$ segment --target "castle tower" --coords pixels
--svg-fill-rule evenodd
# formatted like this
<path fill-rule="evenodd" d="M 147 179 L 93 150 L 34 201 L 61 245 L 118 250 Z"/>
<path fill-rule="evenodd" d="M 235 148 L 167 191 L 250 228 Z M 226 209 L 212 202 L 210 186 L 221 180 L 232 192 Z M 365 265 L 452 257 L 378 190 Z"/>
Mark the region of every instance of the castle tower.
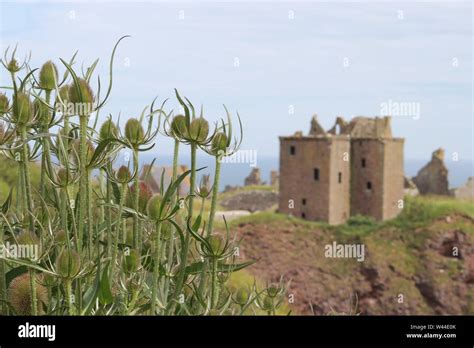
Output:
<path fill-rule="evenodd" d="M 280 137 L 280 171 L 279 194 L 279 212 L 289 214 L 311 220 L 325 221 L 331 224 L 339 224 L 345 222 L 350 212 L 350 163 L 349 159 L 350 149 L 350 138 L 346 135 L 335 136 L 324 133 L 314 117 L 313 119 L 310 136 L 304 136 L 300 133 L 287 137 Z"/>

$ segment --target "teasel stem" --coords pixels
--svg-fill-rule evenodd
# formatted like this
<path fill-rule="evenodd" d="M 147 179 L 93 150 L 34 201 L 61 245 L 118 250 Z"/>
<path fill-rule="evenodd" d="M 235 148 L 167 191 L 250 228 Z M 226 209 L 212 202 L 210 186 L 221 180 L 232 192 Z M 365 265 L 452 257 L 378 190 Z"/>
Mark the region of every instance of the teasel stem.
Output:
<path fill-rule="evenodd" d="M 88 246 L 89 254 L 92 258 L 93 242 L 93 221 L 92 198 L 92 186 L 90 182 L 91 175 L 91 171 L 88 167 L 86 170 L 87 176 L 86 175 L 87 201 L 87 220 L 88 242 Z"/>
<path fill-rule="evenodd" d="M 133 207 L 138 214 L 139 208 L 139 196 L 140 192 L 139 187 L 139 179 L 138 174 L 139 170 L 138 153 L 138 149 L 134 148 L 133 149 L 133 164 L 137 174 L 135 175 L 134 180 L 134 185 L 135 189 L 133 199 Z M 133 233 L 133 247 L 136 248 L 138 247 L 138 239 L 139 231 L 138 216 L 134 216 Z"/>
<path fill-rule="evenodd" d="M 112 256 L 112 252 L 113 248 L 112 243 L 112 226 L 111 219 L 112 221 L 111 212 L 111 207 L 107 206 L 105 208 L 105 216 L 107 232 L 107 256 L 110 257 Z M 106 179 L 106 196 L 107 204 L 111 204 L 111 200 L 112 186 L 110 180 Z M 110 160 L 107 164 L 109 170 L 111 170 L 112 165 Z"/>
<path fill-rule="evenodd" d="M 184 245 L 182 246 L 180 262 L 180 269 L 176 286 L 175 292 L 173 297 L 174 301 L 178 295 L 179 296 L 183 286 L 185 278 L 185 272 L 188 254 L 189 250 L 190 238 L 190 233 L 186 230 Z M 191 144 L 191 162 L 190 185 L 190 195 L 188 203 L 188 213 L 187 220 L 192 221 L 193 211 L 193 203 L 195 187 L 196 167 L 196 157 L 197 145 L 194 141 Z"/>
<path fill-rule="evenodd" d="M 72 296 L 72 280 L 70 279 L 64 279 L 64 285 L 66 297 L 67 309 L 67 314 L 69 315 L 73 315 L 74 313 L 73 309 Z"/>
<path fill-rule="evenodd" d="M 218 259 L 214 257 L 213 257 L 211 261 L 211 272 L 212 276 L 211 287 L 211 308 L 215 308 L 217 304 L 218 296 L 218 290 L 217 271 L 217 267 Z"/>
<path fill-rule="evenodd" d="M 23 163 L 24 185 L 26 202 L 27 214 L 29 218 L 29 223 L 31 231 L 35 232 L 34 231 L 33 207 L 31 191 L 31 184 L 30 173 L 28 163 L 28 154 L 27 133 L 25 125 L 21 125 L 20 129 L 21 135 L 21 139 L 23 143 L 22 150 Z"/>
<path fill-rule="evenodd" d="M 113 280 L 115 275 L 116 269 L 116 263 L 118 252 L 118 244 L 121 233 L 125 234 L 127 232 L 122 227 L 122 218 L 123 210 L 127 193 L 127 188 L 128 188 L 127 184 L 122 184 L 122 193 L 120 198 L 118 216 L 117 215 L 116 232 L 114 238 L 112 256 L 112 268 L 111 277 Z M 124 240 L 123 236 L 121 240 Z"/>
<path fill-rule="evenodd" d="M 78 234 L 78 249 L 82 250 L 83 237 L 84 233 L 84 221 L 86 217 L 88 203 L 87 200 L 87 174 L 86 170 L 87 148 L 87 131 L 88 115 L 80 115 L 80 150 L 79 148 L 80 156 L 80 166 L 79 171 L 80 179 L 79 198 L 80 198 L 78 222 L 79 223 Z"/>
<path fill-rule="evenodd" d="M 155 229 L 156 236 L 155 234 L 154 248 L 153 253 L 154 251 L 154 260 L 153 271 L 152 286 L 151 303 L 150 314 L 155 316 L 156 312 L 156 303 L 158 286 L 159 268 L 161 262 L 162 254 L 161 256 L 162 249 L 160 244 L 162 224 L 160 220 L 156 221 Z"/>
<path fill-rule="evenodd" d="M 168 243 L 167 270 L 168 275 L 165 279 L 164 290 L 164 295 L 163 297 L 165 301 L 167 301 L 169 289 L 170 279 L 170 275 L 173 263 L 174 255 L 174 245 L 175 229 L 174 225 L 171 225 L 170 230 L 170 238 Z M 175 182 L 177 178 L 177 172 L 179 153 L 179 145 L 180 143 L 178 139 L 175 139 L 174 148 L 173 158 L 172 177 L 172 181 Z M 173 203 L 176 203 L 178 196 L 178 191 L 175 192 L 173 199 Z"/>
<path fill-rule="evenodd" d="M 211 201 L 211 207 L 210 211 L 208 224 L 207 229 L 207 236 L 210 236 L 212 234 L 213 226 L 216 210 L 218 193 L 219 189 L 220 175 L 221 163 L 219 157 L 220 156 L 215 156 L 215 173 L 214 178 L 213 191 Z"/>
<path fill-rule="evenodd" d="M 37 314 L 38 316 L 37 300 L 36 283 L 36 279 L 35 270 L 31 268 L 29 270 L 30 279 L 31 299 L 31 305 L 32 315 L 36 316 Z"/>
<path fill-rule="evenodd" d="M 0 309 L 0 314 L 3 315 L 8 315 L 7 296 L 6 280 L 5 275 L 6 274 L 5 261 L 2 259 L 0 259 L 0 302 L 1 300 Z M 3 224 L 0 219 L 0 241 L 1 245 L 4 245 L 4 235 Z"/>

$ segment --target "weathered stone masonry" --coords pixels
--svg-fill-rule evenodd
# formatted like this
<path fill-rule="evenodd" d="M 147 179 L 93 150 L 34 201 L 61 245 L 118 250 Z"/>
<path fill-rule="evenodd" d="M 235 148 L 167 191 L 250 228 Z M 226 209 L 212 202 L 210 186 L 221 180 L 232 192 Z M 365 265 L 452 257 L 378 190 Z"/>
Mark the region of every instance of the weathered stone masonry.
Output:
<path fill-rule="evenodd" d="M 300 131 L 293 136 L 280 137 L 280 180 L 279 211 L 311 220 L 325 221 L 331 224 L 344 223 L 349 216 L 358 214 L 371 216 L 378 220 L 393 219 L 401 210 L 399 203 L 403 198 L 403 149 L 404 139 L 391 137 L 390 117 L 372 119 L 363 117 L 354 118 L 350 123 L 346 123 L 342 118 L 338 118 L 334 127 L 326 133 L 318 123 L 316 117 L 313 117 L 309 135 L 304 137 Z"/>

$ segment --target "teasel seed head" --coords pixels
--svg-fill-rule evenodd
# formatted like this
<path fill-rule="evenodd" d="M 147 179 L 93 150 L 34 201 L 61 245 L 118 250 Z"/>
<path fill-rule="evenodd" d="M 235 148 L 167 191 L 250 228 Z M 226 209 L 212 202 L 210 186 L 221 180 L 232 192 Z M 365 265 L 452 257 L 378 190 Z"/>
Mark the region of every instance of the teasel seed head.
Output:
<path fill-rule="evenodd" d="M 173 118 L 173 119 L 171 123 L 171 128 L 174 136 L 181 139 L 186 138 L 187 138 L 188 135 L 186 121 L 186 117 L 183 115 L 178 115 Z"/>
<path fill-rule="evenodd" d="M 22 92 L 18 92 L 13 99 L 13 121 L 19 124 L 24 125 L 31 121 L 33 114 L 33 109 L 32 104 L 29 98 L 29 96 Z"/>
<path fill-rule="evenodd" d="M 39 78 L 39 85 L 42 89 L 51 91 L 52 90 L 56 88 L 57 79 L 58 73 L 56 65 L 51 61 L 47 61 L 49 62 L 44 63 L 40 71 Z"/>
<path fill-rule="evenodd" d="M 240 305 L 246 305 L 250 297 L 250 292 L 248 288 L 246 287 L 240 287 L 237 291 L 234 299 L 236 303 Z"/>
<path fill-rule="evenodd" d="M 125 126 L 125 136 L 130 143 L 135 147 L 142 143 L 144 139 L 144 132 L 143 128 L 141 124 L 137 119 L 133 118 L 132 118 L 127 121 L 127 122 Z"/>
<path fill-rule="evenodd" d="M 68 185 L 72 182 L 72 177 L 71 172 L 67 170 L 68 169 L 61 167 L 57 172 L 57 179 L 60 186 L 64 187 Z"/>
<path fill-rule="evenodd" d="M 89 106 L 89 112 L 92 110 L 91 106 L 94 100 L 94 96 L 91 88 L 86 80 L 78 78 L 78 88 L 76 88 L 76 84 L 74 82 L 69 86 L 68 93 L 68 99 L 71 103 L 78 104 L 84 104 L 84 106 Z"/>
<path fill-rule="evenodd" d="M 34 113 L 35 119 L 37 119 L 41 125 L 45 125 L 49 124 L 50 120 L 50 111 L 47 105 L 46 105 L 38 99 L 37 98 L 34 102 Z"/>
<path fill-rule="evenodd" d="M 76 165 L 78 165 L 80 160 L 80 139 L 74 139 L 72 143 L 72 159 Z M 87 140 L 86 145 L 86 165 L 90 162 L 93 156 L 95 149 L 93 143 L 89 140 Z"/>
<path fill-rule="evenodd" d="M 213 138 L 211 148 L 211 152 L 216 155 L 218 155 L 221 153 L 226 151 L 228 144 L 227 145 L 228 140 L 227 136 L 224 132 L 220 132 L 216 134 L 215 134 Z"/>
<path fill-rule="evenodd" d="M 21 68 L 18 62 L 15 58 L 12 58 L 7 65 L 7 69 L 9 72 L 14 73 L 18 72 Z"/>
<path fill-rule="evenodd" d="M 29 248 L 33 248 L 34 252 L 36 252 L 40 253 L 40 241 L 36 234 L 34 232 L 26 230 L 21 231 L 16 238 L 17 244 L 20 246 L 25 246 Z M 35 255 L 31 255 L 32 257 L 35 256 Z M 36 255 L 38 258 L 39 256 L 40 255 Z"/>
<path fill-rule="evenodd" d="M 162 198 L 160 194 L 156 194 L 152 196 L 148 202 L 147 208 L 147 212 L 149 217 L 154 220 L 159 220 L 160 218 L 160 207 L 162 200 Z"/>
<path fill-rule="evenodd" d="M 190 135 L 189 136 L 190 139 L 199 143 L 200 143 L 204 142 L 207 138 L 209 131 L 209 125 L 207 121 L 203 118 L 197 118 L 193 120 L 192 120 L 190 124 L 189 131 Z"/>
<path fill-rule="evenodd" d="M 128 183 L 132 179 L 132 175 L 128 167 L 124 165 L 123 165 L 117 170 L 117 174 L 116 174 L 118 181 L 122 182 L 123 183 Z"/>
<path fill-rule="evenodd" d="M 139 251 L 135 249 L 130 249 L 128 255 L 124 256 L 122 265 L 125 272 L 128 273 L 132 273 L 137 271 L 141 264 L 140 255 Z"/>
<path fill-rule="evenodd" d="M 0 115 L 2 115 L 6 113 L 9 109 L 9 100 L 7 96 L 5 94 L 1 93 L 0 94 Z"/>
<path fill-rule="evenodd" d="M 118 134 L 118 130 L 116 125 L 115 124 L 111 119 L 107 119 L 102 125 L 100 129 L 99 134 L 101 139 L 116 138 Z"/>
<path fill-rule="evenodd" d="M 31 291 L 30 280 L 30 274 L 25 273 L 13 279 L 9 285 L 8 290 L 8 301 L 18 315 L 32 315 Z M 47 289 L 36 281 L 36 290 L 38 314 L 44 314 L 43 303 L 48 304 L 48 298 Z"/>
<path fill-rule="evenodd" d="M 81 263 L 80 256 L 76 251 L 64 249 L 59 255 L 56 260 L 56 271 L 59 276 L 63 278 L 70 279 L 74 278 L 78 274 L 80 270 Z"/>
<path fill-rule="evenodd" d="M 59 244 L 65 244 L 67 240 L 67 235 L 65 230 L 61 229 L 57 231 L 55 235 L 55 241 Z"/>
<path fill-rule="evenodd" d="M 210 244 L 212 255 L 217 255 L 221 254 L 224 250 L 225 243 L 224 239 L 221 236 L 217 235 L 212 235 L 206 238 L 207 242 Z"/>

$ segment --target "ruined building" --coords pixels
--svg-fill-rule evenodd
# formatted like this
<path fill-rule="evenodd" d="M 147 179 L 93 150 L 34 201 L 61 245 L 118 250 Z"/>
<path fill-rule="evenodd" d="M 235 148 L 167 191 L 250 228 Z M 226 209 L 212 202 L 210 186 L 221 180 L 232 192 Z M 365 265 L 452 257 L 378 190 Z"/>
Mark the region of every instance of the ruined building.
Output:
<path fill-rule="evenodd" d="M 357 117 L 348 122 L 338 117 L 333 128 L 326 132 L 318 123 L 315 115 L 312 120 L 309 134 L 305 137 L 300 131 L 291 136 L 280 137 L 279 211 L 311 220 L 325 221 L 331 224 L 344 223 L 349 216 L 357 214 L 371 216 L 378 220 L 385 220 L 395 217 L 401 210 L 404 188 L 403 149 L 404 140 L 400 138 L 392 138 L 390 117 L 377 118 Z"/>

